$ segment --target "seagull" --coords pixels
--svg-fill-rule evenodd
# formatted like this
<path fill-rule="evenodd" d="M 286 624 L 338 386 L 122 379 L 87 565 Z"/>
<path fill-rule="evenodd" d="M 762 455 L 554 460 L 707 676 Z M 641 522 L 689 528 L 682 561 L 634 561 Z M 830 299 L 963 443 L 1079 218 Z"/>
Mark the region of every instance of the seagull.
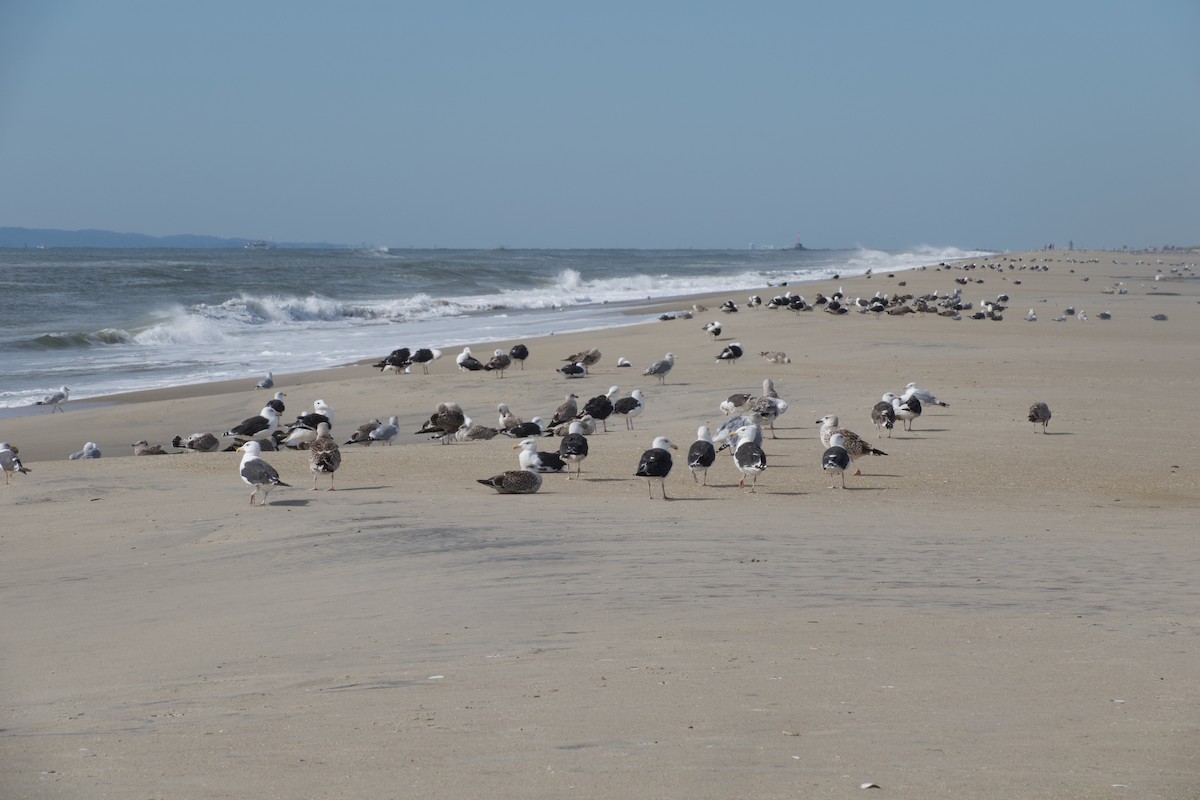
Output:
<path fill-rule="evenodd" d="M 527 494 L 536 493 L 542 486 L 542 476 L 535 471 L 522 469 L 507 471 L 486 479 L 477 479 L 478 483 L 495 488 L 499 494 Z"/>
<path fill-rule="evenodd" d="M 512 359 L 519 362 L 523 371 L 524 369 L 524 363 L 530 354 L 527 346 L 519 343 L 515 345 L 510 349 L 509 354 Z"/>
<path fill-rule="evenodd" d="M 254 488 L 250 498 L 250 504 L 255 505 L 255 497 L 262 491 L 262 501 L 258 504 L 264 506 L 268 504 L 267 497 L 270 490 L 277 486 L 291 486 L 281 480 L 278 472 L 270 465 L 261 458 L 261 446 L 259 442 L 250 440 L 237 449 L 244 453 L 239 470 L 240 476 L 245 484 Z"/>
<path fill-rule="evenodd" d="M 333 411 L 324 400 L 319 399 L 314 402 L 314 411 L 311 413 L 299 415 L 289 428 L 283 444 L 290 448 L 299 448 L 312 442 L 317 438 L 317 428 L 320 423 L 324 422 L 332 425 L 334 417 Z"/>
<path fill-rule="evenodd" d="M 148 441 L 143 439 L 132 444 L 133 450 L 135 456 L 162 455 L 167 454 L 161 445 L 156 444 L 150 445 Z"/>
<path fill-rule="evenodd" d="M 334 491 L 334 474 L 341 464 L 341 456 L 338 444 L 333 439 L 330 434 L 330 426 L 328 422 L 320 422 L 317 427 L 317 437 L 308 447 L 309 464 L 313 477 L 312 491 L 316 491 L 318 476 L 322 474 L 329 474 L 330 482 L 327 491 Z"/>
<path fill-rule="evenodd" d="M 437 349 L 421 348 L 413 352 L 410 360 L 408 366 L 414 363 L 421 365 L 424 374 L 428 374 L 428 367 L 430 363 L 441 358 L 443 352 Z"/>
<path fill-rule="evenodd" d="M 463 371 L 476 371 L 481 370 L 485 367 L 479 360 L 472 355 L 469 347 L 464 347 L 463 351 L 456 359 L 459 369 Z"/>
<path fill-rule="evenodd" d="M 891 437 L 896 417 L 895 411 L 890 401 L 880 401 L 873 406 L 871 413 L 871 419 L 878 431 L 887 430 L 889 439 Z"/>
<path fill-rule="evenodd" d="M 627 359 L 623 357 L 618 357 L 617 364 L 616 366 L 619 368 L 628 368 L 633 366 L 631 362 Z"/>
<path fill-rule="evenodd" d="M 904 392 L 900 395 L 902 400 L 907 400 L 915 396 L 920 402 L 922 406 L 927 406 L 934 405 L 949 408 L 949 404 L 938 399 L 931 391 L 919 388 L 915 382 L 911 382 L 906 385 Z"/>
<path fill-rule="evenodd" d="M 272 406 L 264 406 L 259 415 L 248 418 L 224 433 L 225 436 L 234 436 L 244 438 L 252 438 L 260 435 L 269 436 L 279 427 L 279 415 Z"/>
<path fill-rule="evenodd" d="M 496 348 L 493 357 L 482 367 L 487 371 L 498 371 L 498 377 L 503 378 L 503 373 L 512 364 L 512 357 L 501 349 Z"/>
<path fill-rule="evenodd" d="M 176 435 L 172 441 L 172 446 L 203 453 L 215 452 L 221 448 L 220 440 L 212 433 L 191 433 L 185 438 Z"/>
<path fill-rule="evenodd" d="M 570 392 L 566 396 L 565 400 L 557 409 L 548 424 L 549 427 L 553 427 L 573 419 L 578 415 L 577 396 L 574 392 Z"/>
<path fill-rule="evenodd" d="M 666 376 L 674 366 L 676 357 L 673 353 L 668 352 L 663 359 L 657 361 L 652 364 L 645 370 L 643 374 L 648 376 L 652 375 L 658 377 L 660 381 L 660 385 L 664 385 Z"/>
<path fill-rule="evenodd" d="M 649 497 L 653 500 L 652 479 L 656 478 L 660 480 L 662 499 L 670 499 L 665 493 L 665 480 L 671 470 L 673 463 L 670 451 L 679 449 L 665 437 L 659 436 L 654 439 L 650 449 L 643 452 L 639 461 L 635 476 L 648 478 Z"/>
<path fill-rule="evenodd" d="M 410 349 L 406 347 L 394 349 L 387 357 L 372 365 L 382 371 L 389 370 L 399 372 L 409 367 L 412 363 L 411 359 L 412 353 Z"/>
<path fill-rule="evenodd" d="M 281 391 L 277 391 L 272 399 L 265 404 L 275 409 L 278 414 L 282 415 L 284 412 L 286 407 L 283 399 L 287 395 Z"/>
<path fill-rule="evenodd" d="M 921 402 L 915 397 L 910 397 L 905 401 L 890 392 L 883 395 L 882 399 L 892 404 L 896 419 L 903 421 L 905 430 L 911 431 L 911 422 L 922 414 Z"/>
<path fill-rule="evenodd" d="M 46 395 L 43 399 L 36 402 L 36 405 L 51 405 L 53 414 L 56 411 L 63 411 L 62 406 L 69 398 L 70 391 L 67 386 L 62 386 L 59 390 Z"/>
<path fill-rule="evenodd" d="M 556 370 L 568 378 L 582 378 L 587 376 L 587 367 L 581 362 L 576 362 L 562 367 Z"/>
<path fill-rule="evenodd" d="M 708 425 L 702 425 L 698 428 L 696 441 L 690 446 L 687 457 L 688 465 L 692 473 L 694 482 L 699 482 L 696 477 L 696 472 L 704 472 L 703 485 L 707 485 L 706 481 L 708 468 L 712 466 L 715 461 L 716 453 L 709 430 Z"/>
<path fill-rule="evenodd" d="M 845 489 L 845 471 L 849 468 L 851 461 L 849 454 L 844 446 L 844 438 L 841 433 L 832 434 L 830 445 L 824 452 L 822 458 L 822 469 L 827 472 L 836 473 L 841 476 L 841 488 Z"/>
<path fill-rule="evenodd" d="M 707 323 L 702 326 L 702 329 L 709 333 L 714 339 L 718 338 L 721 334 L 722 328 L 721 323 L 713 321 Z"/>
<path fill-rule="evenodd" d="M 767 463 L 766 455 L 759 444 L 755 441 L 757 433 L 761 438 L 761 431 L 755 431 L 756 426 L 743 426 L 733 433 L 734 444 L 733 449 L 735 463 L 742 476 L 738 486 L 744 489 L 745 476 L 753 476 L 753 481 L 748 493 L 754 493 L 756 484 L 757 476 L 766 469 Z"/>
<path fill-rule="evenodd" d="M 601 422 L 605 432 L 607 432 L 606 420 L 614 411 L 613 399 L 619 392 L 619 386 L 614 385 L 610 387 L 606 394 L 596 396 L 587 401 L 583 408 L 583 414 L 590 415 L 593 419 Z"/>
<path fill-rule="evenodd" d="M 1051 412 L 1047 404 L 1043 402 L 1037 402 L 1032 405 L 1029 410 L 1028 419 L 1031 423 L 1041 423 L 1045 434 L 1051 416 Z"/>
<path fill-rule="evenodd" d="M 71 454 L 69 460 L 89 459 L 100 458 L 101 454 L 99 446 L 94 442 L 86 442 L 81 450 Z"/>
<path fill-rule="evenodd" d="M 274 384 L 273 376 L 272 372 L 268 371 L 265 376 L 257 382 L 254 388 L 257 389 L 269 389 L 273 388 Z"/>
<path fill-rule="evenodd" d="M 744 351 L 740 343 L 732 343 L 724 348 L 716 357 L 718 363 L 725 361 L 730 364 L 742 357 Z"/>
<path fill-rule="evenodd" d="M 372 430 L 368 432 L 366 444 L 380 442 L 390 446 L 399 435 L 398 418 L 396 415 L 391 415 L 387 424 L 381 424 Z"/>
<path fill-rule="evenodd" d="M 614 403 L 614 412 L 625 416 L 627 424 L 627 430 L 634 430 L 633 418 L 641 414 L 644 410 L 645 397 L 640 389 L 634 389 L 629 397 L 622 398 Z"/>
<path fill-rule="evenodd" d="M 16 449 L 6 442 L 0 442 L 0 469 L 3 470 L 5 478 L 5 486 L 10 484 L 11 476 L 14 472 L 24 474 L 28 474 L 31 470 L 23 465 L 17 453 Z"/>
<path fill-rule="evenodd" d="M 839 426 L 839 420 L 837 415 L 829 414 L 816 422 L 821 425 L 820 436 L 822 443 L 827 447 L 831 446 L 833 435 L 841 435 L 843 441 L 842 445 L 854 460 L 864 455 L 886 456 L 886 453 L 873 447 L 854 432 Z M 861 470 L 856 467 L 855 475 L 861 475 Z"/>
<path fill-rule="evenodd" d="M 539 416 L 535 416 L 528 422 L 522 422 L 512 427 L 500 430 L 504 435 L 516 438 L 536 437 L 541 436 L 544 432 L 543 419 Z"/>
<path fill-rule="evenodd" d="M 558 454 L 566 462 L 575 464 L 577 468 L 576 474 L 578 478 L 581 474 L 581 463 L 588 456 L 589 444 L 584 432 L 584 424 L 576 419 L 570 423 L 569 431 L 560 442 Z M 570 479 L 569 469 L 567 478 Z"/>
<path fill-rule="evenodd" d="M 463 426 L 455 433 L 455 439 L 460 442 L 473 441 L 483 441 L 492 439 L 499 434 L 499 430 L 491 427 L 477 424 L 476 425 L 469 416 L 464 418 Z"/>
<path fill-rule="evenodd" d="M 1025 321 L 1037 321 L 1037 316 L 1033 308 L 1030 308 L 1029 311 L 1025 317 Z"/>
<path fill-rule="evenodd" d="M 774 427 L 775 419 L 785 413 L 789 407 L 787 402 L 777 397 L 765 396 L 756 401 L 750 410 L 764 419 L 769 425 L 773 439 L 777 438 Z"/>
<path fill-rule="evenodd" d="M 353 444 L 363 444 L 369 447 L 370 441 L 370 433 L 380 427 L 382 423 L 378 418 L 374 418 L 361 425 L 352 433 L 350 438 L 344 444 L 348 445 Z"/>
<path fill-rule="evenodd" d="M 433 438 L 441 438 L 443 444 L 448 443 L 449 438 L 453 436 L 462 425 L 465 420 L 465 416 L 460 406 L 451 400 L 437 404 L 435 411 L 415 434 L 433 433 L 437 435 Z"/>
<path fill-rule="evenodd" d="M 534 438 L 528 438 L 513 446 L 513 449 L 520 450 L 518 457 L 521 469 L 531 469 L 541 472 L 561 472 L 566 470 L 567 464 L 558 454 L 544 451 L 539 452 L 537 448 L 538 440 Z"/>
<path fill-rule="evenodd" d="M 760 356 L 767 360 L 768 362 L 776 364 L 790 364 L 791 360 L 786 353 L 779 351 L 760 351 Z"/>
<path fill-rule="evenodd" d="M 589 367 L 593 366 L 601 360 L 601 352 L 596 348 L 592 348 L 575 354 L 561 360 L 574 364 L 581 364 L 585 367 Z"/>

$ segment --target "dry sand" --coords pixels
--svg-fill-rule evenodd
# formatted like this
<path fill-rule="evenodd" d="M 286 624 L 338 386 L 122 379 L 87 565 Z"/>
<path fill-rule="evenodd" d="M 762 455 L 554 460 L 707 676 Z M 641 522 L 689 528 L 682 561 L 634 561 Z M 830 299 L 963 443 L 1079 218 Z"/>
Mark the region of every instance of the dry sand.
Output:
<path fill-rule="evenodd" d="M 749 310 L 697 318 L 531 341 L 528 367 L 496 377 L 458 372 L 451 352 L 426 375 L 386 376 L 365 365 L 277 378 L 293 416 L 319 397 L 333 405 L 340 440 L 368 417 L 400 416 L 402 446 L 344 449 L 335 492 L 313 492 L 303 451 L 265 454 L 295 488 L 275 490 L 268 508 L 249 507 L 234 453 L 132 458 L 130 441 L 225 429 L 260 409 L 266 394 L 242 382 L 138 394 L 0 421 L 0 438 L 18 445 L 32 473 L 0 488 L 4 722 L 0 793 L 4 798 L 759 797 L 1172 798 L 1199 797 L 1200 456 L 1189 441 L 1200 377 L 1200 279 L 1168 271 L 1197 257 L 1059 251 L 998 257 L 974 270 L 936 268 L 842 281 L 848 293 L 949 291 L 966 276 L 965 299 L 1012 295 L 1004 322 Z M 590 398 L 613 384 L 647 391 L 647 408 L 630 433 L 619 419 L 593 438 L 581 481 L 550 474 L 538 496 L 499 496 L 474 481 L 517 465 L 511 439 L 443 446 L 412 434 L 440 400 L 455 399 L 478 421 L 494 425 L 498 401 L 525 417 L 550 415 L 569 390 Z M 739 492 L 736 471 L 724 453 L 703 487 L 693 483 L 682 457 L 700 424 L 724 421 L 717 404 L 733 391 L 758 389 L 768 376 L 788 403 L 755 495 Z M 869 460 L 842 492 L 821 471 L 817 419 L 829 412 L 890 455 Z M 867 413 L 879 396 L 913 379 L 948 401 L 890 437 L 876 435 Z M 667 435 L 681 447 L 667 487 L 675 501 L 652 500 L 633 468 L 654 435 Z M 605 356 L 589 378 L 570 382 L 553 371 L 567 354 L 593 345 Z M 641 376 L 641 368 L 670 349 L 679 359 L 664 388 Z M 1054 411 L 1046 436 L 1024 419 L 1030 403 L 1042 400 Z M 748 351 L 737 364 L 714 364 L 715 353 L 734 340 Z M 66 461 L 88 439 L 101 444 L 102 460 Z M 793 363 L 772 366 L 756 356 L 768 348 L 787 351 Z M 1052 321 L 1068 304 L 1085 309 L 1090 320 Z M 715 343 L 699 326 L 720 316 L 726 331 Z M 794 288 L 809 296 L 837 288 L 830 281 Z M 639 368 L 615 369 L 618 355 Z M 1128 294 L 1102 293 L 1122 281 Z"/>

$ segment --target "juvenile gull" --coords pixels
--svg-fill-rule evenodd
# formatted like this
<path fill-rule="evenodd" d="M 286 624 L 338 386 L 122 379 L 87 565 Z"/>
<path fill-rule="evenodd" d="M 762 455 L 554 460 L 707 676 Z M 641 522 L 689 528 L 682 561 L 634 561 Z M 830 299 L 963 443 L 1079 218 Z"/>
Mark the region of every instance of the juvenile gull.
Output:
<path fill-rule="evenodd" d="M 816 422 L 821 425 L 820 432 L 821 441 L 827 448 L 832 446 L 832 440 L 835 435 L 842 437 L 842 446 L 849 454 L 853 461 L 865 455 L 886 456 L 886 453 L 873 447 L 854 432 L 839 426 L 839 419 L 837 415 L 829 414 Z M 861 475 L 861 470 L 856 466 L 855 475 Z"/>
<path fill-rule="evenodd" d="M 318 476 L 322 474 L 328 474 L 330 479 L 327 491 L 334 491 L 334 474 L 341 464 L 341 456 L 339 447 L 330 434 L 330 424 L 322 421 L 318 424 L 316 439 L 312 441 L 308 449 L 309 464 L 313 477 L 312 491 L 316 491 Z"/>
<path fill-rule="evenodd" d="M 702 485 L 707 485 L 707 470 L 715 463 L 716 451 L 707 425 L 700 425 L 697 432 L 697 438 L 690 447 L 687 456 L 688 465 L 692 473 L 694 482 L 699 482 L 696 476 L 696 472 L 703 472 L 703 478 Z"/>
<path fill-rule="evenodd" d="M 268 493 L 276 486 L 291 486 L 281 480 L 278 472 L 269 464 L 261 458 L 261 445 L 256 441 L 251 440 L 238 448 L 244 454 L 239 468 L 239 473 L 244 483 L 254 489 L 250 496 L 250 504 L 255 506 L 255 497 L 262 491 L 262 499 L 260 505 L 264 506 L 268 504 Z"/>
<path fill-rule="evenodd" d="M 512 364 L 512 357 L 501 349 L 496 349 L 492 357 L 484 366 L 485 371 L 498 371 L 498 377 L 503 378 L 503 373 Z"/>
<path fill-rule="evenodd" d="M 652 364 L 644 371 L 644 375 L 651 376 L 656 376 L 660 381 L 660 385 L 664 385 L 666 376 L 674 366 L 676 358 L 673 353 L 668 352 L 663 359 L 656 361 Z"/>
<path fill-rule="evenodd" d="M 573 391 L 567 394 L 563 403 L 559 405 L 548 424 L 549 427 L 553 427 L 573 419 L 578 415 L 577 396 Z"/>
<path fill-rule="evenodd" d="M 185 438 L 176 435 L 172 441 L 172 446 L 203 453 L 217 452 L 221 446 L 220 440 L 211 433 L 191 433 Z"/>
<path fill-rule="evenodd" d="M 56 411 L 63 411 L 62 406 L 69 398 L 69 394 L 70 390 L 66 386 L 62 386 L 59 390 L 46 395 L 43 399 L 36 402 L 36 405 L 51 405 L 53 414 Z"/>
<path fill-rule="evenodd" d="M 593 366 L 599 362 L 601 358 L 601 352 L 596 348 L 592 348 L 577 353 L 561 360 L 573 363 L 580 363 L 585 367 L 589 367 Z"/>
<path fill-rule="evenodd" d="M 822 456 L 822 469 L 828 473 L 835 473 L 841 475 L 841 488 L 846 489 L 844 476 L 851 463 L 851 459 L 848 452 L 844 446 L 844 438 L 842 434 L 836 432 L 831 438 L 829 447 L 824 452 Z"/>
<path fill-rule="evenodd" d="M 73 453 L 69 456 L 70 460 L 88 459 L 101 458 L 101 452 L 97 443 L 89 441 L 85 443 L 81 450 Z"/>
<path fill-rule="evenodd" d="M 521 424 L 523 420 L 511 412 L 509 406 L 505 403 L 498 403 L 497 410 L 499 415 L 498 420 L 498 427 L 503 430 L 509 429 Z"/>
<path fill-rule="evenodd" d="M 416 433 L 420 434 L 431 433 L 442 439 L 443 444 L 447 443 L 450 437 L 454 435 L 464 422 L 465 416 L 460 406 L 452 401 L 446 401 L 438 404 L 435 411 Z"/>
<path fill-rule="evenodd" d="M 522 469 L 507 471 L 486 479 L 477 479 L 478 483 L 495 488 L 500 494 L 527 494 L 536 493 L 542 486 L 542 476 L 535 471 Z"/>
<path fill-rule="evenodd" d="M 1028 417 L 1029 422 L 1034 423 L 1041 423 L 1044 434 L 1051 416 L 1051 412 L 1047 404 L 1043 402 L 1036 402 L 1030 407 Z"/>
<path fill-rule="evenodd" d="M 369 446 L 370 442 L 370 433 L 380 427 L 381 421 L 377 418 L 373 418 L 360 426 L 353 432 L 348 440 L 344 444 L 348 445 L 361 443 Z"/>
<path fill-rule="evenodd" d="M 587 458 L 589 450 L 589 444 L 584 432 L 584 424 L 577 420 L 570 423 L 569 431 L 562 439 L 559 445 L 558 454 L 562 459 L 570 464 L 576 464 L 576 477 L 581 476 L 581 465 L 583 460 Z M 570 474 L 568 469 L 568 479 L 570 479 Z"/>
<path fill-rule="evenodd" d="M 31 470 L 23 465 L 17 453 L 16 449 L 6 442 L 0 442 L 0 469 L 3 470 L 5 478 L 5 485 L 9 485 L 12 473 L 17 473 L 28 474 Z"/>
<path fill-rule="evenodd" d="M 464 418 L 464 422 L 462 426 L 455 434 L 455 439 L 460 442 L 475 441 L 484 441 L 492 439 L 499 434 L 499 430 L 495 428 L 474 423 L 469 416 Z"/>
<path fill-rule="evenodd" d="M 673 460 L 669 450 L 679 449 L 665 437 L 659 436 L 654 439 L 650 449 L 643 452 L 639 461 L 635 476 L 648 478 L 649 497 L 653 500 L 652 481 L 655 477 L 660 480 L 662 499 L 670 499 L 665 492 L 665 479 L 669 474 L 673 465 Z"/>
<path fill-rule="evenodd" d="M 871 419 L 878 431 L 887 430 L 890 439 L 896 418 L 894 407 L 890 402 L 881 400 L 874 405 L 871 412 Z"/>
<path fill-rule="evenodd" d="M 148 441 L 143 439 L 132 444 L 134 456 L 161 455 L 166 455 L 166 452 L 161 445 L 148 443 Z"/>

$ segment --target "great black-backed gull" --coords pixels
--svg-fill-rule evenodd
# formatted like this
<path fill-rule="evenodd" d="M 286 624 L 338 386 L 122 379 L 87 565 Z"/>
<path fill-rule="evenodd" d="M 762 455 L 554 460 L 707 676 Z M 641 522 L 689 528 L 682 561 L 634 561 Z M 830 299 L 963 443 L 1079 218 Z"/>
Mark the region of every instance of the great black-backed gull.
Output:
<path fill-rule="evenodd" d="M 743 349 L 740 343 L 735 342 L 728 345 L 717 355 L 716 359 L 718 363 L 724 361 L 728 363 L 732 363 L 741 358 L 744 353 Z"/>
<path fill-rule="evenodd" d="M 172 446 L 196 452 L 206 453 L 217 452 L 221 446 L 220 439 L 210 432 L 198 432 L 190 434 L 186 437 L 176 436 L 172 441 Z"/>
<path fill-rule="evenodd" d="M 659 436 L 654 439 L 649 450 L 643 451 L 634 476 L 647 478 L 650 498 L 653 499 L 652 480 L 656 478 L 660 480 L 662 499 L 670 499 L 665 492 L 665 480 L 673 467 L 673 461 L 670 451 L 679 449 L 665 437 Z"/>
<path fill-rule="evenodd" d="M 823 452 L 821 464 L 824 471 L 828 473 L 835 473 L 841 475 L 841 488 L 845 489 L 845 472 L 851 464 L 851 458 L 844 446 L 844 437 L 840 434 L 834 434 L 831 438 L 830 446 Z"/>
<path fill-rule="evenodd" d="M 510 349 L 509 354 L 512 359 L 520 363 L 522 371 L 524 369 L 524 362 L 529 356 L 529 352 L 528 347 L 524 344 L 518 343 Z"/>
<path fill-rule="evenodd" d="M 738 486 L 745 489 L 745 478 L 750 475 L 753 480 L 749 493 L 755 492 L 756 483 L 758 475 L 766 469 L 767 463 L 766 454 L 756 439 L 761 439 L 761 431 L 755 431 L 757 426 L 747 425 L 739 428 L 733 435 L 731 439 L 735 464 L 742 475 Z"/>
<path fill-rule="evenodd" d="M 1045 433 L 1051 416 L 1051 412 L 1047 404 L 1043 402 L 1036 402 L 1030 407 L 1028 417 L 1029 422 L 1034 423 L 1041 423 L 1042 427 L 1042 432 Z"/>
<path fill-rule="evenodd" d="M 561 458 L 570 464 L 576 464 L 576 477 L 581 476 L 581 465 L 583 460 L 587 458 L 589 450 L 589 444 L 584 432 L 584 424 L 577 420 L 570 423 L 569 431 L 560 441 L 558 453 Z M 567 478 L 570 479 L 569 469 Z"/>
<path fill-rule="evenodd" d="M 380 427 L 381 422 L 377 417 L 372 419 L 358 427 L 344 444 L 348 445 L 355 444 L 363 444 L 369 446 L 370 442 L 369 436 L 371 432 Z"/>
<path fill-rule="evenodd" d="M 577 396 L 573 391 L 566 395 L 564 402 L 559 405 L 548 424 L 548 427 L 553 427 L 573 419 L 578 415 Z"/>
<path fill-rule="evenodd" d="M 700 425 L 697 432 L 697 438 L 690 447 L 687 456 L 688 466 L 692 473 L 694 481 L 707 485 L 707 470 L 715 463 L 716 452 L 709 429 L 707 425 Z M 703 472 L 703 481 L 697 480 L 696 472 Z"/>
<path fill-rule="evenodd" d="M 820 439 L 827 448 L 832 446 L 832 440 L 834 435 L 842 437 L 842 446 L 850 455 L 853 461 L 865 455 L 880 456 L 888 455 L 881 450 L 876 449 L 854 432 L 839 425 L 839 419 L 837 415 L 830 414 L 817 421 L 820 426 Z M 861 474 L 861 470 L 856 466 L 855 475 Z"/>
<path fill-rule="evenodd" d="M 568 378 L 583 378 L 587 376 L 587 367 L 581 362 L 577 362 L 562 367 L 556 370 Z"/>
<path fill-rule="evenodd" d="M 424 374 L 428 374 L 428 368 L 430 363 L 441 358 L 443 352 L 438 349 L 420 348 L 412 353 L 409 366 L 412 364 L 420 364 Z"/>
<path fill-rule="evenodd" d="M 486 479 L 477 479 L 478 483 L 494 488 L 499 494 L 527 494 L 536 493 L 542 486 L 542 476 L 535 471 L 522 469 L 507 471 Z"/>
<path fill-rule="evenodd" d="M 397 415 L 391 415 L 387 424 L 381 424 L 367 433 L 368 440 L 365 444 L 369 444 L 379 442 L 390 446 L 395 441 L 399 434 L 398 419 Z"/>
<path fill-rule="evenodd" d="M 254 388 L 257 389 L 268 389 L 273 388 L 274 384 L 273 376 L 272 372 L 268 371 L 265 376 L 257 382 Z"/>
<path fill-rule="evenodd" d="M 311 490 L 317 490 L 318 475 L 327 474 L 330 479 L 327 491 L 334 491 L 334 474 L 341 465 L 341 455 L 339 447 L 330 434 L 330 425 L 326 422 L 320 422 L 317 428 L 317 436 L 310 444 L 308 450 L 309 466 L 313 476 L 313 483 Z"/>
<path fill-rule="evenodd" d="M 503 373 L 512 364 L 512 358 L 501 349 L 495 349 L 493 356 L 484 366 L 484 369 L 488 371 L 497 371 L 498 377 L 503 378 Z"/>
<path fill-rule="evenodd" d="M 894 408 L 891 402 L 881 400 L 874 405 L 871 412 L 871 419 L 878 431 L 887 430 L 889 439 L 891 436 L 896 417 Z"/>
<path fill-rule="evenodd" d="M 222 435 L 243 438 L 263 436 L 270 436 L 279 426 L 279 417 L 275 409 L 269 406 L 264 406 L 259 415 L 247 418 L 237 425 L 227 431 Z"/>
<path fill-rule="evenodd" d="M 706 323 L 702 327 L 702 329 L 709 333 L 714 339 L 718 338 L 722 331 L 722 325 L 718 322 L 714 321 Z"/>
<path fill-rule="evenodd" d="M 261 446 L 259 442 L 250 440 L 237 449 L 244 453 L 239 469 L 239 473 L 244 483 L 254 489 L 250 496 L 250 504 L 255 506 L 255 497 L 262 491 L 262 498 L 259 505 L 266 506 L 268 502 L 268 493 L 276 486 L 291 486 L 281 480 L 278 471 L 261 458 Z"/>
<path fill-rule="evenodd" d="M 663 359 L 654 362 L 645 370 L 643 374 L 649 376 L 656 376 L 660 381 L 660 385 L 664 385 L 666 376 L 674 366 L 676 358 L 673 353 L 668 352 Z"/>
<path fill-rule="evenodd" d="M 52 414 L 56 411 L 63 411 L 62 406 L 69 398 L 70 389 L 63 385 L 59 390 L 46 395 L 43 399 L 36 401 L 36 405 L 48 405 L 52 407 Z"/>
<path fill-rule="evenodd" d="M 500 430 L 504 435 L 516 438 L 521 438 L 541 436 L 545 430 L 543 420 L 540 416 L 534 416 L 530 421 L 520 423 L 512 427 Z"/>
<path fill-rule="evenodd" d="M 605 432 L 607 432 L 606 420 L 613 413 L 614 407 L 613 399 L 619 392 L 619 386 L 614 385 L 610 387 L 606 394 L 597 396 L 590 399 L 584 404 L 583 413 L 589 415 L 594 419 L 600 421 Z"/>
<path fill-rule="evenodd" d="M 919 400 L 923 407 L 933 405 L 949 408 L 949 404 L 938 399 L 931 391 L 919 388 L 915 382 L 911 382 L 906 385 L 904 392 L 903 391 L 900 396 L 902 400 L 906 400 L 912 397 L 916 397 Z"/>
<path fill-rule="evenodd" d="M 408 368 L 412 362 L 411 358 L 412 354 L 411 350 L 405 346 L 394 350 L 380 361 L 372 365 L 382 371 L 388 370 L 399 373 Z"/>
<path fill-rule="evenodd" d="M 160 444 L 151 444 L 146 440 L 142 439 L 132 444 L 133 450 L 133 455 L 137 456 L 160 455 L 166 455 L 167 453 Z"/>
<path fill-rule="evenodd" d="M 9 485 L 13 473 L 28 474 L 31 470 L 23 465 L 15 448 L 7 442 L 0 442 L 0 469 L 3 470 L 5 478 L 5 485 Z"/>
<path fill-rule="evenodd" d="M 70 454 L 69 459 L 73 460 L 101 458 L 101 451 L 97 443 L 89 441 L 85 443 L 81 450 Z"/>
<path fill-rule="evenodd" d="M 643 412 L 645 407 L 645 397 L 643 393 L 640 389 L 634 389 L 629 397 L 622 398 L 614 403 L 614 412 L 625 417 L 627 425 L 627 430 L 634 430 L 633 419 Z"/>
<path fill-rule="evenodd" d="M 561 360 L 575 364 L 581 363 L 584 367 L 589 367 L 593 366 L 599 362 L 601 358 L 601 351 L 596 348 L 590 348 L 590 349 L 576 353 Z"/>
<path fill-rule="evenodd" d="M 619 368 L 630 368 L 634 365 L 627 359 L 623 357 L 618 357 L 616 366 Z"/>
<path fill-rule="evenodd" d="M 567 466 L 565 462 L 558 454 L 545 451 L 538 452 L 537 448 L 538 440 L 534 438 L 527 438 L 512 447 L 519 450 L 518 459 L 522 469 L 534 469 L 539 472 L 563 472 Z"/>
<path fill-rule="evenodd" d="M 299 448 L 303 445 L 309 444 L 317 438 L 317 426 L 323 422 L 328 423 L 331 427 L 334 420 L 334 410 L 322 399 L 316 399 L 314 403 L 314 412 L 299 415 L 289 427 L 283 444 L 290 448 Z"/>
<path fill-rule="evenodd" d="M 441 438 L 443 444 L 448 443 L 449 440 L 462 425 L 465 419 L 462 409 L 458 404 L 452 401 L 446 401 L 438 404 L 434 412 L 415 434 L 434 434 L 436 438 Z"/>
<path fill-rule="evenodd" d="M 483 363 L 473 356 L 469 347 L 465 347 L 456 359 L 459 370 L 466 371 L 477 371 L 485 369 Z"/>
<path fill-rule="evenodd" d="M 912 421 L 921 415 L 922 408 L 920 401 L 915 397 L 911 397 L 905 400 L 898 397 L 893 393 L 889 392 L 882 396 L 882 400 L 892 404 L 895 417 L 903 422 L 904 430 L 911 431 Z"/>
<path fill-rule="evenodd" d="M 283 399 L 287 395 L 281 391 L 277 391 L 272 399 L 267 401 L 265 404 L 275 409 L 278 414 L 281 415 L 285 412 L 286 406 Z"/>

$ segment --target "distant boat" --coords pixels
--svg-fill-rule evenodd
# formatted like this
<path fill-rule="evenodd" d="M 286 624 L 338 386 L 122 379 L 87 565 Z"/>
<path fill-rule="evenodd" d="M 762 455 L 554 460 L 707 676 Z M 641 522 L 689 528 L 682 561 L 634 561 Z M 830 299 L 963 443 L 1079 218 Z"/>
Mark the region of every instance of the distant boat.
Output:
<path fill-rule="evenodd" d="M 269 249 L 269 244 L 263 240 L 254 240 L 247 242 L 243 245 L 245 249 Z"/>

